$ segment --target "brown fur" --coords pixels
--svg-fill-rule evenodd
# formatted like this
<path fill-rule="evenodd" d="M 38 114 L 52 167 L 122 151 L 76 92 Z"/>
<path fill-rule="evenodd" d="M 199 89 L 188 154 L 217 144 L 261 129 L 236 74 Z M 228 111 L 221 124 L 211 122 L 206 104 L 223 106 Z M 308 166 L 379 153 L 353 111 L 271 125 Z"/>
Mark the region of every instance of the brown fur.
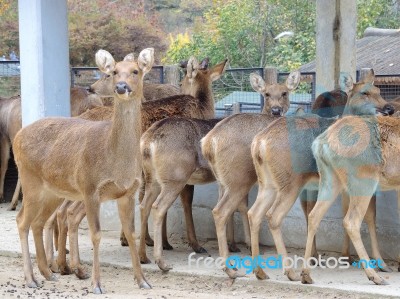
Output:
<path fill-rule="evenodd" d="M 146 182 L 145 187 L 145 195 L 141 205 L 141 234 L 139 254 L 142 263 L 149 263 L 146 253 L 145 243 L 146 227 L 151 209 L 153 208 L 154 242 L 154 255 L 156 263 L 164 272 L 172 268 L 166 265 L 162 257 L 162 223 L 168 209 L 182 191 L 186 185 L 205 184 L 216 180 L 201 152 L 200 141 L 220 120 L 219 119 L 205 120 L 182 118 L 168 118 L 155 123 L 141 136 L 141 151 L 143 159 L 143 169 Z M 196 237 L 193 226 L 193 231 L 188 231 L 189 243 L 197 253 L 206 252 L 203 248 L 199 246 Z M 187 222 L 194 221 L 186 216 L 192 213 L 191 202 L 184 202 L 184 208 Z"/>
<path fill-rule="evenodd" d="M 374 117 L 362 118 L 354 116 L 350 116 L 339 120 L 314 141 L 312 148 L 320 173 L 320 189 L 317 203 L 309 216 L 309 225 L 305 258 L 309 256 L 310 249 L 309 245 L 314 237 L 320 222 L 338 194 L 343 191 L 349 194 L 349 208 L 343 221 L 344 226 L 352 241 L 360 259 L 369 262 L 369 257 L 362 241 L 360 231 L 362 221 L 369 209 L 370 200 L 379 185 L 381 190 L 400 190 L 400 178 L 398 174 L 400 170 L 400 164 L 397 158 L 400 153 L 400 118 Z M 379 285 L 386 284 L 385 280 L 378 275 L 375 270 L 370 267 L 365 268 L 368 279 Z M 302 276 L 302 283 L 313 283 L 309 269 L 303 267 Z M 343 136 L 346 148 L 338 140 L 339 133 L 345 126 L 351 130 L 347 135 Z M 352 139 L 357 136 L 356 143 Z"/>
<path fill-rule="evenodd" d="M 293 205 L 299 193 L 306 185 L 309 190 L 314 182 L 314 190 L 318 188 L 317 183 L 319 177 L 311 150 L 311 142 L 337 120 L 333 118 L 321 118 L 314 115 L 310 116 L 281 118 L 255 136 L 252 145 L 252 155 L 259 182 L 259 192 L 255 203 L 249 211 L 250 226 L 251 226 L 253 256 L 258 255 L 258 236 L 261 221 L 266 213 L 269 223 L 269 227 L 275 242 L 278 252 L 284 259 L 287 255 L 281 232 L 282 221 Z M 379 89 L 375 88 L 368 89 L 370 82 L 355 83 L 351 92 L 351 96 L 347 102 L 345 110 L 356 112 L 354 107 L 359 107 L 361 111 L 368 111 L 373 107 L 372 111 L 384 111 L 388 104 L 380 96 Z M 375 221 L 375 214 L 372 208 L 366 220 L 368 223 L 372 241 L 375 258 L 381 258 L 377 247 Z M 285 273 L 290 280 L 300 280 L 299 276 L 295 274 L 294 269 L 286 267 Z M 262 277 L 266 274 L 259 268 L 255 270 L 257 277 Z M 315 255 L 315 243 L 313 243 L 312 254 Z M 365 93 L 360 93 L 360 90 L 369 90 Z M 305 214 L 309 213 L 308 209 L 304 209 Z M 343 210 L 348 211 L 345 204 Z"/>
<path fill-rule="evenodd" d="M 169 97 L 165 99 L 142 103 L 141 115 L 142 131 L 144 132 L 155 122 L 173 116 L 183 116 L 197 118 L 210 118 L 214 116 L 214 101 L 211 87 L 211 83 L 219 78 L 225 70 L 227 60 L 217 65 L 210 69 L 199 68 L 195 58 L 190 58 L 188 65 L 187 74 L 182 82 L 182 91 L 189 94 Z M 86 112 L 79 117 L 90 120 L 109 120 L 114 110 L 110 107 L 99 107 Z M 185 187 L 180 194 L 184 207 L 191 205 L 193 194 L 193 187 Z M 185 209 L 185 215 L 187 220 L 187 230 L 194 233 L 194 226 L 191 213 L 191 209 Z M 195 234 L 189 237 L 192 246 L 195 251 L 201 251 L 201 247 L 198 243 Z M 164 224 L 163 239 L 163 245 L 168 248 L 169 246 L 166 236 L 166 228 Z M 148 233 L 146 225 L 146 242 L 151 243 L 152 241 Z M 46 241 L 49 253 L 52 246 L 51 240 Z M 145 191 L 141 189 L 141 193 L 138 201 L 142 201 Z M 60 268 L 67 269 L 65 264 L 59 264 Z M 66 259 L 63 257 L 61 258 L 59 253 L 60 263 Z M 124 242 L 124 234 L 121 234 L 121 241 Z M 67 213 L 66 208 L 60 215 Z M 72 223 L 73 227 L 77 227 L 77 223 Z M 59 244 L 59 247 L 65 246 L 65 244 Z M 76 221 L 80 217 L 74 217 Z M 75 212 L 79 209 L 75 207 Z M 52 260 L 51 256 L 48 260 Z"/>
<path fill-rule="evenodd" d="M 19 95 L 11 98 L 0 98 L 0 116 L 1 156 L 0 189 L 0 198 L 4 197 L 3 196 L 5 174 L 7 170 L 11 144 L 15 136 L 22 126 L 21 109 L 21 99 Z M 70 88 L 70 97 L 71 115 L 76 116 L 81 114 L 88 110 L 102 106 L 102 101 L 97 95 L 88 93 L 84 88 Z M 20 183 L 18 182 L 10 205 L 8 210 L 15 210 L 18 203 L 18 199 L 20 192 Z"/>
<path fill-rule="evenodd" d="M 289 106 L 289 92 L 297 87 L 301 75 L 297 72 L 291 74 L 287 80 L 286 84 L 267 86 L 260 76 L 252 76 L 251 81 L 253 88 L 264 96 L 264 107 L 263 114 L 239 114 L 228 117 L 215 126 L 202 140 L 202 152 L 204 156 L 208 161 L 213 172 L 218 181 L 220 187 L 218 203 L 213 210 L 213 214 L 216 226 L 220 256 L 224 258 L 228 257 L 229 252 L 227 247 L 226 226 L 227 221 L 236 209 L 240 211 L 244 220 L 246 244 L 250 247 L 250 238 L 249 227 L 247 217 L 247 197 L 251 187 L 255 184 L 257 178 L 250 153 L 250 147 L 253 137 L 270 123 L 287 111 Z M 226 269 L 229 276 L 233 278 L 238 275 L 232 269 Z M 273 107 L 279 114 L 272 114 Z"/>
<path fill-rule="evenodd" d="M 139 150 L 139 141 L 141 134 L 141 101 L 143 93 L 143 75 L 150 70 L 154 60 L 153 49 L 147 49 L 142 51 L 137 62 L 127 61 L 116 63 L 109 52 L 101 50 L 96 53 L 96 61 L 100 69 L 106 73 L 115 72 L 114 81 L 116 89 L 114 113 L 112 121 L 90 121 L 77 118 L 45 118 L 25 127 L 18 132 L 13 143 L 16 161 L 19 170 L 24 199 L 24 204 L 17 217 L 17 221 L 21 242 L 26 282 L 29 287 L 39 287 L 38 283 L 34 277 L 30 258 L 28 240 L 29 227 L 32 227 L 36 247 L 37 261 L 41 273 L 48 280 L 56 280 L 47 263 L 43 243 L 43 228 L 47 220 L 64 198 L 76 201 L 84 201 L 93 245 L 93 265 L 92 284 L 94 293 L 104 293 L 100 281 L 99 258 L 99 245 L 101 236 L 99 219 L 100 203 L 105 200 L 117 199 L 121 223 L 129 243 L 134 273 L 140 287 L 149 288 L 142 272 L 135 245 L 134 220 L 135 193 L 141 182 L 141 156 Z M 77 265 L 71 260 L 71 268 L 78 271 Z M 71 258 L 77 255 L 71 252 Z"/>

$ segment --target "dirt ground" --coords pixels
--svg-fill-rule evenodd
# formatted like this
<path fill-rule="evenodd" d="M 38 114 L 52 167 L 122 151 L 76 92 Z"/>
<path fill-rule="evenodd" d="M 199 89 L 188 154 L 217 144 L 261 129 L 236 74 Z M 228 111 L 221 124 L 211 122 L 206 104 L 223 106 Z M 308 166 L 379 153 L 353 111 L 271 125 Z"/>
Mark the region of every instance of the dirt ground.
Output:
<path fill-rule="evenodd" d="M 154 263 L 142 266 L 146 278 L 154 289 L 148 290 L 140 290 L 134 280 L 128 248 L 120 246 L 118 231 L 103 231 L 100 249 L 101 273 L 102 285 L 107 293 L 103 295 L 94 295 L 90 286 L 91 280 L 78 280 L 74 275 L 66 276 L 59 276 L 56 282 L 45 281 L 38 271 L 34 256 L 34 246 L 30 236 L 30 246 L 35 276 L 42 283 L 42 287 L 38 289 L 31 289 L 24 286 L 23 268 L 21 254 L 20 244 L 15 221 L 16 212 L 6 211 L 7 204 L 0 204 L 0 298 L 104 298 L 218 298 L 323 298 L 327 299 L 344 298 L 400 298 L 400 272 L 380 273 L 391 284 L 386 286 L 377 286 L 369 281 L 362 270 L 353 268 L 347 269 L 316 269 L 311 272 L 316 283 L 312 285 L 303 285 L 299 282 L 289 282 L 280 269 L 268 269 L 269 280 L 258 281 L 252 273 L 232 282 L 220 268 L 188 267 L 188 257 L 191 251 L 187 244 L 180 238 L 169 238 L 175 249 L 171 251 L 164 251 L 166 261 L 174 266 L 168 274 L 163 274 Z M 87 229 L 83 223 L 79 236 L 81 260 L 85 262 L 86 268 L 91 271 L 92 249 Z M 201 245 L 208 250 L 209 256 L 218 258 L 218 249 L 216 240 L 203 240 Z M 261 247 L 261 253 L 268 255 L 276 255 L 275 247 Z M 304 255 L 304 249 L 289 249 L 289 255 Z M 249 254 L 245 246 L 240 245 L 242 257 Z M 153 260 L 152 248 L 148 248 L 148 257 Z M 397 270 L 396 265 L 392 262 L 389 266 Z M 324 253 L 329 257 L 335 253 Z"/>

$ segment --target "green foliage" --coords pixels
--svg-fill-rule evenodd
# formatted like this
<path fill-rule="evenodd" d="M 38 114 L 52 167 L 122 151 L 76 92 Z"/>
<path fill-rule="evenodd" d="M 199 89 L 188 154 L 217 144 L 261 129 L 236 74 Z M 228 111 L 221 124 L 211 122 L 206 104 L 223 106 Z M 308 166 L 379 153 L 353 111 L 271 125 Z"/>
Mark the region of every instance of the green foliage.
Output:
<path fill-rule="evenodd" d="M 0 7 L 1 12 L 0 23 L 0 28 L 1 32 L 0 37 L 0 56 L 4 55 L 8 58 L 9 53 L 14 50 L 14 51 L 18 52 L 19 46 L 18 24 L 17 5 L 17 1 L 0 1 L 0 6 L 3 5 L 2 8 Z"/>
<path fill-rule="evenodd" d="M 399 22 L 400 16 L 399 7 L 400 3 L 396 0 L 357 0 L 358 19 L 357 32 L 358 37 L 361 38 L 364 32 L 367 27 L 390 28 L 399 28 Z M 397 3 L 397 9 L 395 8 Z"/>

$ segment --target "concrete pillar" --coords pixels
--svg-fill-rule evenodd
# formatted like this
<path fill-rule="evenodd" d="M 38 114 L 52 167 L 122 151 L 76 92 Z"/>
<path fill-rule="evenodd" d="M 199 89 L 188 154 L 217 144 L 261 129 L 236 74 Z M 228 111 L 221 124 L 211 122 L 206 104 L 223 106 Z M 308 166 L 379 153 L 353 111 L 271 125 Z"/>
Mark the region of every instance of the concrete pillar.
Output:
<path fill-rule="evenodd" d="M 349 72 L 355 81 L 356 75 L 356 28 L 357 18 L 356 1 L 348 0 L 317 0 L 317 15 L 316 38 L 317 49 L 316 54 L 316 70 L 317 74 L 316 83 L 316 94 L 318 95 L 325 91 L 329 91 L 338 86 L 338 80 L 341 72 Z"/>
<path fill-rule="evenodd" d="M 164 77 L 164 83 L 166 83 L 171 84 L 176 86 L 180 86 L 180 78 L 179 67 L 176 65 L 168 65 L 164 67 L 165 72 Z"/>
<path fill-rule="evenodd" d="M 68 33 L 67 10 L 67 0 L 19 0 L 19 24 L 21 75 L 22 116 L 23 126 L 27 125 L 43 117 L 50 116 L 70 116 L 70 91 Z"/>

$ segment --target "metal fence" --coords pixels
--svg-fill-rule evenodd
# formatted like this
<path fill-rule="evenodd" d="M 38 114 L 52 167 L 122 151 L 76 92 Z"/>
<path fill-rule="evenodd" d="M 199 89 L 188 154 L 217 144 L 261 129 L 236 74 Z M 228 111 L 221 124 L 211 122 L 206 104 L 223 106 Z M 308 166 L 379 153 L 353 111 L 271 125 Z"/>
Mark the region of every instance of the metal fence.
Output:
<path fill-rule="evenodd" d="M 376 75 L 376 81 L 375 85 L 380 89 L 381 96 L 386 100 L 389 101 L 394 99 L 398 97 L 400 97 L 400 74 L 395 74 L 391 75 Z"/>

